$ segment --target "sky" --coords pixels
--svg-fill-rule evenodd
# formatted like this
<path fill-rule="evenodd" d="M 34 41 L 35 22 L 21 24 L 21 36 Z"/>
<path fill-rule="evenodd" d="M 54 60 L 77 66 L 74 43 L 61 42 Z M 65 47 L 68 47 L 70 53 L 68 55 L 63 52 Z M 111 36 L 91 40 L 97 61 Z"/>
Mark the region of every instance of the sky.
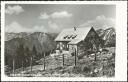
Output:
<path fill-rule="evenodd" d="M 76 27 L 77 28 L 83 27 L 84 28 L 91 26 L 95 27 L 93 28 L 96 29 L 105 29 L 110 27 L 114 27 L 115 29 L 116 11 L 116 6 L 114 5 L 105 5 L 99 4 L 101 5 L 95 4 L 97 5 L 79 4 L 80 5 L 76 4 L 6 4 L 5 7 L 5 32 L 12 32 L 16 33 L 23 32 L 45 32 L 58 33 L 62 31 L 63 29 Z"/>

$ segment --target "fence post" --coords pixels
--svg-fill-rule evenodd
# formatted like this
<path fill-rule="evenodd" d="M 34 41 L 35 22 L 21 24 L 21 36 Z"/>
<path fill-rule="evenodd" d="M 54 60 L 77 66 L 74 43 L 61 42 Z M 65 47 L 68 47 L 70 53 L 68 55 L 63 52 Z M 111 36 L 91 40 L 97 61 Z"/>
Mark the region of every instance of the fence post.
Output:
<path fill-rule="evenodd" d="M 15 59 L 13 57 L 13 74 L 15 74 Z"/>
<path fill-rule="evenodd" d="M 103 71 L 102 75 L 104 76 L 105 75 L 104 72 L 104 63 L 103 65 L 103 69 L 102 67 Z"/>
<path fill-rule="evenodd" d="M 95 62 L 96 60 L 96 50 L 94 54 L 95 54 Z"/>
<path fill-rule="evenodd" d="M 22 71 L 24 71 L 24 63 L 22 59 Z"/>
<path fill-rule="evenodd" d="M 32 74 L 32 65 L 33 59 L 31 55 L 30 64 L 31 72 Z"/>
<path fill-rule="evenodd" d="M 44 53 L 44 71 L 45 69 L 45 51 Z"/>
<path fill-rule="evenodd" d="M 76 56 L 77 53 L 75 48 L 75 67 L 76 65 L 76 58 L 77 54 Z"/>
<path fill-rule="evenodd" d="M 62 54 L 63 58 L 63 67 L 64 65 L 64 54 Z"/>

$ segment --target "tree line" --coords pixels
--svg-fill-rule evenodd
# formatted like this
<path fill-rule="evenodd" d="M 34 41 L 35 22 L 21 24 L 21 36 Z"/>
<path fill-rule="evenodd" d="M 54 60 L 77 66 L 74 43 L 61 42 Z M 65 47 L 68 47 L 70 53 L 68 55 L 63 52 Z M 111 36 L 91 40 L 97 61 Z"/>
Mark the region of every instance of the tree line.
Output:
<path fill-rule="evenodd" d="M 6 54 L 7 54 L 9 55 L 5 55 L 5 66 L 6 64 L 9 68 L 10 67 L 11 72 L 14 73 L 17 68 L 22 68 L 22 72 L 24 69 L 24 68 L 30 66 L 32 72 L 32 66 L 36 64 L 37 64 L 36 61 L 43 57 L 44 57 L 44 52 L 40 53 L 37 52 L 39 51 L 37 51 L 35 46 L 34 45 L 31 51 L 28 47 L 24 47 L 24 45 L 22 44 L 18 46 L 17 47 L 15 53 L 16 54 L 11 55 L 9 54 L 13 54 L 8 52 L 8 54 L 6 50 Z M 48 53 L 50 52 L 46 52 L 46 55 L 50 54 Z"/>

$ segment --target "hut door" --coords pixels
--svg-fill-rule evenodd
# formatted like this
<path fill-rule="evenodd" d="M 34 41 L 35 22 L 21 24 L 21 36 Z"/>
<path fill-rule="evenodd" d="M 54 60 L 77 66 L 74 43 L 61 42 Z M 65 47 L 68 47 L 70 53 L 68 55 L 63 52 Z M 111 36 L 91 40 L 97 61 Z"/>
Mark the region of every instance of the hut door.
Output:
<path fill-rule="evenodd" d="M 93 51 L 96 51 L 97 49 L 95 44 L 93 44 Z"/>
<path fill-rule="evenodd" d="M 92 46 L 92 50 L 94 51 L 98 50 L 97 49 L 96 43 L 94 38 L 93 37 L 91 42 Z"/>

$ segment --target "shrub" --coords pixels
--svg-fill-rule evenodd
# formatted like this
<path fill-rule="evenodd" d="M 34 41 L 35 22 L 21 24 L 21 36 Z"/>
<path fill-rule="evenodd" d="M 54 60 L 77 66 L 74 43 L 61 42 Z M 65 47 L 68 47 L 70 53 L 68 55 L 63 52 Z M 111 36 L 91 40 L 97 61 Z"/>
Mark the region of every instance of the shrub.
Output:
<path fill-rule="evenodd" d="M 55 70 L 60 70 L 64 68 L 60 66 L 60 67 L 55 68 Z"/>
<path fill-rule="evenodd" d="M 75 67 L 72 68 L 72 73 L 78 74 L 82 72 L 80 67 L 73 66 Z"/>
<path fill-rule="evenodd" d="M 76 56 L 75 55 L 74 51 L 73 53 L 71 53 L 72 56 Z"/>
<path fill-rule="evenodd" d="M 83 72 L 87 73 L 91 72 L 91 68 L 86 66 L 84 66 L 82 70 Z"/>

